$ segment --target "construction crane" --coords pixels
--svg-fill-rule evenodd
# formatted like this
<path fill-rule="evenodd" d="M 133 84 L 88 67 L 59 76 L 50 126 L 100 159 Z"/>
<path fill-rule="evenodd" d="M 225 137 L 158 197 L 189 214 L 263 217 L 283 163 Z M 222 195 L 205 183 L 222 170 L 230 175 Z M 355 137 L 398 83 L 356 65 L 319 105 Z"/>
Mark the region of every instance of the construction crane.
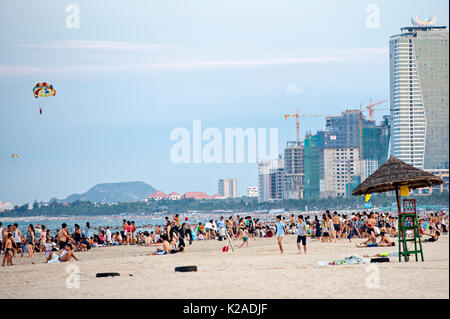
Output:
<path fill-rule="evenodd" d="M 370 97 L 369 101 L 369 105 L 366 106 L 366 110 L 367 108 L 369 112 L 369 120 L 370 122 L 374 122 L 373 115 L 373 107 L 380 104 L 387 102 L 387 100 L 385 100 L 372 104 L 372 101 Z"/>
<path fill-rule="evenodd" d="M 290 117 L 295 117 L 296 119 L 296 137 L 297 147 L 300 147 L 300 143 L 299 128 L 299 108 L 297 108 L 297 112 L 294 114 L 285 114 L 285 119 L 288 119 Z"/>
<path fill-rule="evenodd" d="M 321 117 L 332 116 L 336 116 L 338 115 L 324 114 L 300 114 L 299 112 L 299 108 L 297 108 L 295 114 L 285 114 L 284 117 L 286 119 L 292 117 L 296 118 L 296 142 L 297 148 L 300 148 L 300 141 L 299 122 L 299 118 L 302 117 Z M 298 199 L 302 198 L 301 194 L 300 183 L 300 175 L 302 174 L 297 173 L 296 176 L 295 182 L 297 186 L 298 195 Z"/>
<path fill-rule="evenodd" d="M 363 128 L 362 126 L 363 122 L 362 103 L 360 104 L 359 125 L 359 148 L 360 170 L 360 181 L 362 184 L 363 180 L 363 149 Z M 387 102 L 387 100 L 384 100 L 373 104 L 371 98 L 369 100 L 369 105 L 366 106 L 366 108 L 369 112 L 369 120 L 370 122 L 374 122 L 373 115 L 373 107 L 380 104 Z M 383 108 L 381 109 L 377 109 L 380 110 L 385 110 L 390 108 Z"/>
<path fill-rule="evenodd" d="M 300 141 L 299 122 L 299 118 L 302 117 L 322 117 L 333 116 L 337 116 L 339 115 L 329 114 L 299 114 L 299 109 L 298 107 L 295 114 L 286 114 L 284 115 L 285 119 L 287 119 L 291 117 L 295 117 L 296 119 L 296 137 L 297 147 L 301 146 L 300 145 Z"/>

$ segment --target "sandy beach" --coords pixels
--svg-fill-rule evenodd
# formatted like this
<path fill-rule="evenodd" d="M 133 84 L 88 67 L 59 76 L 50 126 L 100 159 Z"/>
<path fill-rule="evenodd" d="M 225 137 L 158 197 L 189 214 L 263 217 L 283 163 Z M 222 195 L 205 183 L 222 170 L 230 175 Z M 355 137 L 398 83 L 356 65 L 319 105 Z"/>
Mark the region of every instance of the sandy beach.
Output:
<path fill-rule="evenodd" d="M 346 240 L 330 243 L 309 240 L 307 255 L 298 255 L 295 236 L 288 236 L 284 239 L 285 253 L 281 256 L 275 238 L 251 240 L 248 248 L 237 249 L 241 242 L 233 241 L 237 253 L 223 253 L 221 249 L 225 242 L 213 241 L 194 241 L 185 253 L 161 256 L 149 256 L 157 247 L 128 246 L 100 247 L 87 252 L 76 252 L 79 262 L 44 264 L 44 256 L 38 254 L 33 258 L 14 258 L 14 267 L 0 267 L 0 288 L 3 298 L 229 298 L 256 298 L 260 299 L 289 298 L 299 299 L 306 298 L 449 298 L 449 236 L 442 236 L 437 243 L 423 243 L 425 262 L 398 262 L 398 258 L 392 257 L 388 263 L 318 267 L 316 261 L 329 261 L 342 258 L 353 253 L 361 256 L 366 253 L 371 255 L 387 251 L 395 251 L 398 247 L 380 248 L 356 248 L 355 244 L 362 240 L 357 240 L 350 243 Z M 79 266 L 79 288 L 66 288 L 66 280 L 73 265 Z M 198 272 L 180 273 L 174 271 L 175 266 L 198 265 Z M 369 288 L 366 282 L 378 272 L 379 272 L 379 287 Z M 96 278 L 97 272 L 119 272 L 121 277 Z"/>

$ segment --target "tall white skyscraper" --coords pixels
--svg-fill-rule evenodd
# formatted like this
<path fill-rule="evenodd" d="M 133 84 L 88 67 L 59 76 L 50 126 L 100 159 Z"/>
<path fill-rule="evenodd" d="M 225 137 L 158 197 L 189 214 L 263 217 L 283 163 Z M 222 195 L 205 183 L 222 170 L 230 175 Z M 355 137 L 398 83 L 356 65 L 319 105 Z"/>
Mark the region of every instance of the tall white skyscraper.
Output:
<path fill-rule="evenodd" d="M 401 34 L 392 36 L 390 40 L 390 109 L 392 118 L 391 153 L 395 156 L 409 164 L 421 169 L 429 169 L 448 168 L 449 140 L 449 101 L 448 80 L 449 70 L 448 63 L 449 59 L 448 50 L 448 31 L 445 26 L 434 26 L 435 19 L 424 22 L 417 19 L 412 21 L 413 26 L 401 28 Z"/>

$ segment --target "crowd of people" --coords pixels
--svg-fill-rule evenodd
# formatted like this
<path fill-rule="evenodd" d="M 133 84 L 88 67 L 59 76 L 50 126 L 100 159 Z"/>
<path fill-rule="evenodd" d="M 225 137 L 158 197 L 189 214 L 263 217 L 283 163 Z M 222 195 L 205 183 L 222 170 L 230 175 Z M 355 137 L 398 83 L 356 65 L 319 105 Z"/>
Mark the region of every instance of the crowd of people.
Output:
<path fill-rule="evenodd" d="M 165 216 L 165 224 L 156 226 L 150 231 L 138 232 L 134 221 L 123 219 L 122 225 L 112 230 L 110 226 L 93 229 L 87 221 L 84 230 L 77 224 L 69 231 L 66 223 L 52 233 L 45 225 L 27 226 L 27 232 L 23 234 L 16 223 L 4 227 L 0 221 L 0 253 L 4 255 L 2 265 L 13 265 L 13 258 L 27 254 L 30 259 L 36 254 L 45 254 L 45 262 L 65 262 L 73 259 L 78 260 L 74 252 L 90 250 L 94 247 L 128 245 L 159 246 L 153 255 L 175 254 L 185 252 L 187 242 L 191 245 L 194 240 L 216 240 L 221 241 L 242 240 L 241 244 L 238 248 L 248 247 L 251 239 L 276 237 L 280 252 L 283 253 L 283 239 L 285 235 L 297 235 L 297 246 L 299 254 L 307 252 L 307 240 L 314 240 L 329 243 L 345 240 L 350 242 L 356 238 L 363 239 L 356 247 L 382 247 L 395 246 L 395 242 L 392 238 L 398 236 L 398 217 L 390 213 L 362 212 L 347 214 L 341 214 L 327 210 L 321 215 L 310 216 L 296 215 L 285 216 L 279 215 L 274 219 L 269 217 L 259 218 L 239 215 L 226 217 L 220 216 L 217 220 L 211 219 L 205 223 L 192 223 L 187 216 L 182 220 L 179 214 L 173 214 L 171 218 Z M 421 214 L 418 219 L 423 242 L 436 242 L 442 234 L 448 234 L 448 213 L 443 211 L 429 214 Z M 413 236 L 410 229 L 406 236 Z"/>

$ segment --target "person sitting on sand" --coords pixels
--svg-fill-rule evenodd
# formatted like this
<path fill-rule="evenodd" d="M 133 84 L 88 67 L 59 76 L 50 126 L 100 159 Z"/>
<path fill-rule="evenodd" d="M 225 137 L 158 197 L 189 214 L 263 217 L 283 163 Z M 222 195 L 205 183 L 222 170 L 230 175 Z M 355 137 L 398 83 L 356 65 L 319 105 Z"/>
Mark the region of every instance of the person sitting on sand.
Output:
<path fill-rule="evenodd" d="M 381 238 L 379 243 L 376 243 L 376 239 L 373 235 L 373 233 L 371 233 L 371 235 L 368 240 L 363 243 L 360 244 L 355 246 L 359 248 L 368 247 L 390 247 L 395 246 L 395 242 L 391 241 L 389 237 L 387 235 L 384 231 L 379 234 Z"/>
<path fill-rule="evenodd" d="M 358 245 L 359 244 L 354 245 L 359 248 L 370 247 L 378 247 L 378 243 L 376 241 L 375 233 L 373 232 L 372 231 L 368 239 L 360 244 Z"/>
<path fill-rule="evenodd" d="M 184 251 L 184 247 L 180 247 L 177 249 L 170 249 L 170 244 L 169 244 L 167 235 L 162 235 L 161 238 L 163 242 L 163 249 L 159 248 L 154 252 L 150 255 L 159 255 L 174 254 L 180 252 L 180 253 Z"/>
<path fill-rule="evenodd" d="M 379 247 L 388 247 L 395 246 L 395 242 L 391 241 L 389 237 L 388 236 L 385 231 L 381 231 L 380 234 L 380 238 L 381 236 L 380 242 L 378 244 Z"/>
<path fill-rule="evenodd" d="M 79 261 L 73 252 L 72 253 L 71 247 L 68 243 L 67 245 L 65 245 L 64 249 L 59 251 L 58 253 L 54 252 L 50 252 L 49 256 L 46 259 L 45 263 L 62 262 L 67 262 L 72 258 L 73 258 L 77 261 Z"/>
<path fill-rule="evenodd" d="M 151 246 L 152 242 L 152 236 L 150 236 L 150 235 L 146 230 L 143 235 L 144 235 L 144 241 L 143 245 L 146 246 Z"/>

